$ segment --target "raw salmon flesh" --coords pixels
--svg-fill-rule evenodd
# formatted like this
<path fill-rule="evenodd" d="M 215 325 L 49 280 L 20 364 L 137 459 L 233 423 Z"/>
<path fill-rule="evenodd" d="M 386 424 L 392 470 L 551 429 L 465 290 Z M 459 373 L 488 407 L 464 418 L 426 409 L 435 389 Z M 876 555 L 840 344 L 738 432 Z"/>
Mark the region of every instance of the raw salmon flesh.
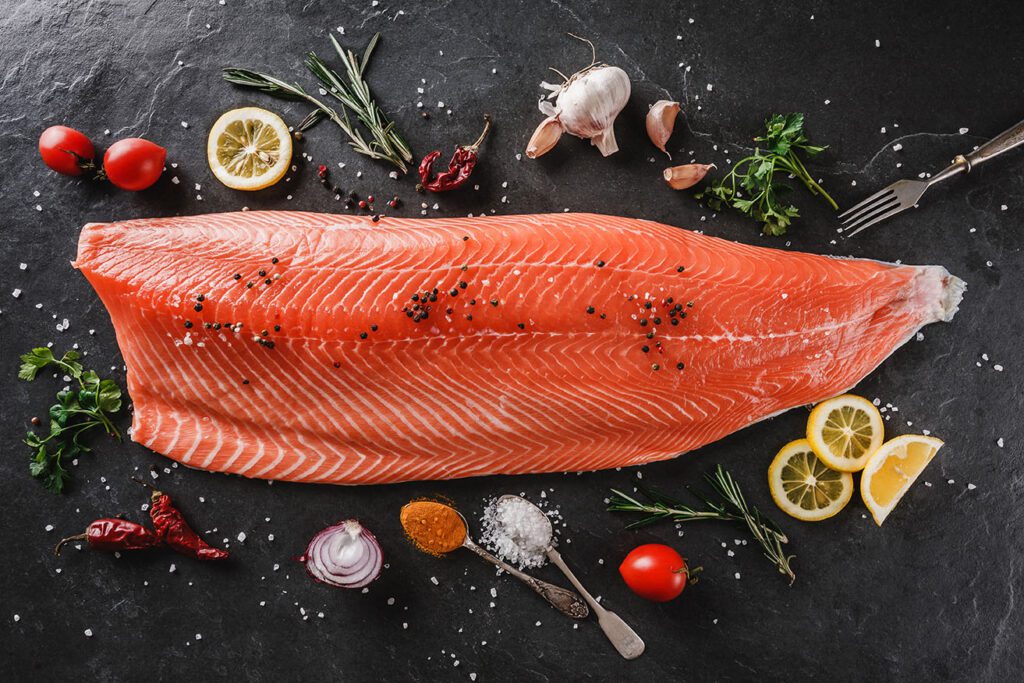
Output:
<path fill-rule="evenodd" d="M 589 214 L 559 214 L 440 219 L 371 218 L 294 212 L 242 212 L 86 225 L 75 262 L 103 300 L 115 327 L 134 407 L 132 439 L 188 466 L 272 480 L 361 484 L 537 472 L 591 470 L 652 462 L 685 453 L 778 412 L 831 397 L 852 387 L 925 324 L 953 318 L 965 285 L 941 267 L 896 265 L 867 260 L 834 258 L 741 245 L 648 221 Z"/>

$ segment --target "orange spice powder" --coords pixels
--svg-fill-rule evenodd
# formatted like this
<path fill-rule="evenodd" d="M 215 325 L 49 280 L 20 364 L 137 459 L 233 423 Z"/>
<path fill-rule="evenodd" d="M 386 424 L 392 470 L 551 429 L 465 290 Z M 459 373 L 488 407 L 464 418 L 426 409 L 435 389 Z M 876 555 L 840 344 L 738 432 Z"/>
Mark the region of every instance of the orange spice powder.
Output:
<path fill-rule="evenodd" d="M 421 551 L 437 556 L 454 550 L 462 545 L 468 531 L 464 521 L 457 511 L 444 503 L 428 500 L 415 500 L 402 507 L 400 515 L 401 523 L 408 537 Z"/>

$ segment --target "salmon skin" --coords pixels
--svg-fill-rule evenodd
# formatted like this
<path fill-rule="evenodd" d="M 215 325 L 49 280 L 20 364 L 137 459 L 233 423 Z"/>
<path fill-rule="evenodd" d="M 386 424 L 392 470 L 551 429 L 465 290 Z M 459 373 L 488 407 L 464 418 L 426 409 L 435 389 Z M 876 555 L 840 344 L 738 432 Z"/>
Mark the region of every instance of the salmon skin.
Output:
<path fill-rule="evenodd" d="M 585 214 L 425 219 L 371 218 L 294 212 L 239 212 L 85 225 L 76 262 L 108 309 L 127 369 L 127 386 L 134 404 L 132 439 L 187 466 L 260 478 L 342 484 L 366 484 L 504 474 L 591 470 L 653 462 L 685 453 L 778 412 L 838 395 L 857 383 L 925 324 L 953 318 L 965 285 L 943 268 L 826 257 L 743 245 L 644 220 Z"/>

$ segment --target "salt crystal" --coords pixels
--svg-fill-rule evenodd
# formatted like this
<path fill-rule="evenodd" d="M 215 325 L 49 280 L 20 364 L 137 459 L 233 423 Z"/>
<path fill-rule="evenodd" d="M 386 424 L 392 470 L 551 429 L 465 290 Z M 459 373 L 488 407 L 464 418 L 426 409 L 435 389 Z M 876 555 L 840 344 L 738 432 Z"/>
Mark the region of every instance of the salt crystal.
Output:
<path fill-rule="evenodd" d="M 1008 208 L 1009 207 L 1005 204 L 1002 204 L 1000 207 L 1001 211 L 1006 211 Z"/>
<path fill-rule="evenodd" d="M 994 366 L 993 364 L 993 369 L 998 372 L 1002 372 L 1004 368 L 1001 364 L 995 364 Z"/>
<path fill-rule="evenodd" d="M 431 578 L 430 576 L 430 581 L 435 585 L 439 585 L 439 583 L 438 579 L 434 576 L 432 576 Z"/>
<path fill-rule="evenodd" d="M 542 566 L 545 561 L 545 551 L 552 541 L 550 521 L 540 509 L 522 497 L 514 496 L 494 500 L 487 507 L 482 518 L 483 528 L 480 540 L 503 559 L 522 568 L 530 568 Z"/>
<path fill-rule="evenodd" d="M 244 542 L 246 538 L 246 534 L 243 532 L 239 532 L 237 536 L 237 540 L 240 542 Z"/>
<path fill-rule="evenodd" d="M 182 127 L 187 129 L 189 126 L 189 124 L 185 121 L 181 121 L 181 125 Z"/>
<path fill-rule="evenodd" d="M 974 490 L 978 487 L 972 483 L 968 483 L 967 488 L 969 490 Z"/>
<path fill-rule="evenodd" d="M 1001 436 L 1000 438 L 998 438 L 996 443 L 999 448 L 1003 448 L 1004 446 L 1004 440 Z"/>
<path fill-rule="evenodd" d="M 892 150 L 896 152 L 900 151 L 903 147 L 901 143 L 897 143 L 892 146 Z"/>
<path fill-rule="evenodd" d="M 92 637 L 93 633 L 92 629 L 85 629 L 83 634 L 87 637 Z"/>
<path fill-rule="evenodd" d="M 969 132 L 969 128 L 965 127 L 961 127 L 960 129 L 959 127 L 959 133 L 962 135 L 966 134 Z"/>
<path fill-rule="evenodd" d="M 26 263 L 19 263 L 19 269 L 23 271 L 27 269 L 27 267 L 28 267 Z"/>
<path fill-rule="evenodd" d="M 22 293 L 22 289 L 15 288 L 12 292 L 12 297 L 16 298 L 20 297 Z"/>
<path fill-rule="evenodd" d="M 736 572 L 734 575 L 735 579 L 738 580 L 742 577 L 741 576 L 740 572 Z"/>
<path fill-rule="evenodd" d="M 176 565 L 173 563 L 172 563 L 169 568 L 169 573 L 174 573 L 176 570 Z"/>

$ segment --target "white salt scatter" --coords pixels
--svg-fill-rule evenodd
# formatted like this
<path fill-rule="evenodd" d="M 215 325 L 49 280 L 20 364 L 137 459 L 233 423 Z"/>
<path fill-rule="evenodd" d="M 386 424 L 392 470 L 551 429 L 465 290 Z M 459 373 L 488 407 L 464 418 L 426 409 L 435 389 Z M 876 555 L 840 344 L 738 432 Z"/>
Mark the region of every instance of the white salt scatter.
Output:
<path fill-rule="evenodd" d="M 954 479 L 950 479 L 946 482 L 950 485 L 954 484 L 955 482 L 955 480 Z"/>
<path fill-rule="evenodd" d="M 267 539 L 272 542 L 273 541 L 275 540 L 275 535 L 273 534 L 268 534 Z"/>
<path fill-rule="evenodd" d="M 13 620 L 15 623 L 19 622 L 21 618 L 20 615 L 16 614 L 13 615 Z"/>
<path fill-rule="evenodd" d="M 1001 364 L 995 364 L 994 366 L 993 364 L 993 369 L 998 372 L 1002 372 L 1004 368 Z"/>
<path fill-rule="evenodd" d="M 244 542 L 246 539 L 246 534 L 243 532 L 239 532 L 237 536 L 237 540 L 240 542 Z"/>
<path fill-rule="evenodd" d="M 1001 211 L 1006 211 L 1008 208 L 1009 207 L 1005 204 L 1002 204 L 1000 207 Z"/>
<path fill-rule="evenodd" d="M 969 490 L 974 490 L 978 487 L 972 483 L 968 483 L 967 488 Z"/>
<path fill-rule="evenodd" d="M 482 519 L 482 532 L 480 540 L 504 560 L 521 568 L 539 567 L 545 563 L 545 551 L 552 541 L 552 524 L 543 511 L 522 497 L 514 496 L 492 500 L 485 510 Z"/>
<path fill-rule="evenodd" d="M 880 48 L 880 40 L 876 39 L 875 42 L 875 46 L 876 48 Z"/>
<path fill-rule="evenodd" d="M 388 597 L 387 603 L 389 606 L 395 604 L 395 599 L 394 597 L 390 597 L 389 599 Z"/>
<path fill-rule="evenodd" d="M 713 90 L 713 85 L 709 83 L 708 83 L 706 87 L 707 91 L 709 91 L 709 92 Z"/>
<path fill-rule="evenodd" d="M 960 129 L 959 127 L 959 132 L 961 135 L 966 134 L 969 132 L 969 128 L 965 127 L 961 127 Z"/>
<path fill-rule="evenodd" d="M 169 568 L 169 573 L 174 573 L 176 570 L 176 565 L 173 563 L 172 563 Z"/>
<path fill-rule="evenodd" d="M 495 598 L 497 597 L 497 593 L 496 588 L 492 587 L 490 590 L 491 597 Z"/>
<path fill-rule="evenodd" d="M 19 269 L 23 271 L 27 269 L 27 267 L 28 267 L 26 263 L 19 263 Z"/>
<path fill-rule="evenodd" d="M 87 637 L 92 637 L 93 633 L 92 629 L 85 629 L 83 634 Z"/>
<path fill-rule="evenodd" d="M 916 340 L 920 342 L 924 340 L 924 334 L 920 332 L 919 331 L 916 335 Z"/>
<path fill-rule="evenodd" d="M 442 101 L 438 101 L 437 106 L 439 108 L 444 108 L 445 106 L 444 102 Z"/>
<path fill-rule="evenodd" d="M 727 556 L 732 557 L 736 556 L 735 555 L 734 551 L 730 549 L 730 550 L 727 551 Z"/>
<path fill-rule="evenodd" d="M 886 127 L 882 126 L 880 130 L 880 133 L 885 134 L 886 132 Z"/>
<path fill-rule="evenodd" d="M 540 627 L 542 624 L 542 622 L 538 620 L 535 625 L 536 627 Z"/>
<path fill-rule="evenodd" d="M 435 585 L 439 585 L 439 583 L 438 579 L 434 576 L 432 576 L 431 578 L 430 576 L 430 581 Z"/>
<path fill-rule="evenodd" d="M 829 105 L 830 103 L 830 99 L 825 99 L 824 102 L 825 105 Z"/>
<path fill-rule="evenodd" d="M 181 125 L 182 127 L 187 129 L 189 126 L 188 122 L 184 121 L 181 121 Z"/>
<path fill-rule="evenodd" d="M 737 580 L 738 580 L 742 577 L 741 576 L 740 572 L 736 572 L 733 577 Z"/>
<path fill-rule="evenodd" d="M 897 143 L 892 146 L 892 150 L 897 152 L 901 150 L 902 150 L 903 147 L 901 143 Z"/>
<path fill-rule="evenodd" d="M 681 35 L 677 35 L 676 38 L 677 41 L 681 41 L 683 38 L 683 36 Z"/>
<path fill-rule="evenodd" d="M 689 24 L 693 24 L 695 20 L 693 18 L 689 18 L 688 21 Z"/>
<path fill-rule="evenodd" d="M 41 212 L 42 210 L 42 206 L 39 204 L 38 204 L 34 207 L 36 211 Z"/>
<path fill-rule="evenodd" d="M 16 298 L 20 297 L 22 293 L 22 289 L 15 288 L 12 292 L 12 297 Z"/>
<path fill-rule="evenodd" d="M 1004 440 L 1001 436 L 1000 438 L 998 438 L 996 443 L 999 448 L 1003 448 L 1004 446 Z"/>
<path fill-rule="evenodd" d="M 279 564 L 275 563 L 273 566 L 273 571 L 275 571 L 275 572 L 279 570 L 280 566 Z"/>
<path fill-rule="evenodd" d="M 195 640 L 197 641 L 202 640 L 202 636 L 200 633 L 196 633 L 195 636 Z M 222 3 L 223 5 L 223 0 L 222 1 L 221 5 Z"/>
<path fill-rule="evenodd" d="M 48 532 L 52 532 L 54 528 L 55 527 L 51 524 L 47 524 L 44 529 Z"/>

